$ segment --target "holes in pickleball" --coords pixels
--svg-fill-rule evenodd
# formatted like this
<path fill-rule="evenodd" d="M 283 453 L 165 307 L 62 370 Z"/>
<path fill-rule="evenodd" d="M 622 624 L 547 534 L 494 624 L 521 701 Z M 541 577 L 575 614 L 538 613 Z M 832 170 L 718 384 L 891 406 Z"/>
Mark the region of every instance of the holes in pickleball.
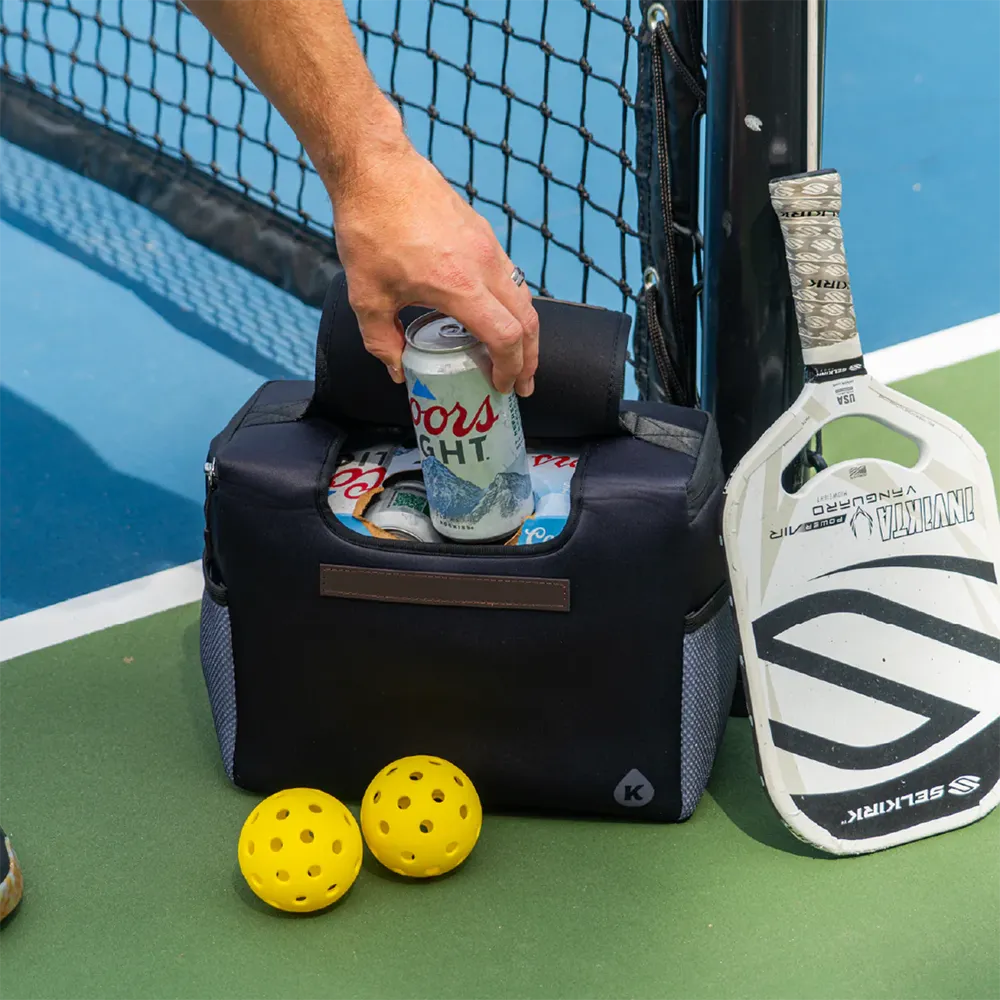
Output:
<path fill-rule="evenodd" d="M 409 779 L 412 781 L 417 781 L 421 780 L 423 776 L 422 772 L 418 771 L 410 772 Z"/>
<path fill-rule="evenodd" d="M 433 831 L 433 821 L 424 819 L 420 824 L 419 827 L 421 833 L 428 834 Z"/>
<path fill-rule="evenodd" d="M 308 844 L 313 842 L 314 838 L 314 834 L 312 830 L 307 829 L 303 829 L 300 833 L 300 839 L 303 843 Z"/>
<path fill-rule="evenodd" d="M 349 813 L 345 812 L 344 817 L 345 824 L 349 827 L 352 825 L 352 818 Z"/>
<path fill-rule="evenodd" d="M 411 802 L 410 798 L 406 796 L 402 796 L 397 800 L 397 805 L 399 809 L 404 810 L 410 806 Z"/>
<path fill-rule="evenodd" d="M 436 766 L 440 766 L 444 763 L 442 761 L 435 759 L 428 758 L 428 763 Z"/>
<path fill-rule="evenodd" d="M 410 851 L 403 851 L 401 855 L 404 861 L 408 863 L 411 863 L 415 861 L 415 856 L 414 852 Z"/>
<path fill-rule="evenodd" d="M 438 866 L 434 866 L 426 869 L 425 874 L 426 876 L 431 877 L 441 874 L 441 868 Z"/>
<path fill-rule="evenodd" d="M 432 793 L 431 797 L 434 801 L 439 803 L 444 801 L 445 795 L 443 791 L 439 789 L 435 789 Z"/>
<path fill-rule="evenodd" d="M 281 869 L 281 870 L 276 871 L 276 878 L 280 881 L 285 882 L 289 881 L 290 877 L 288 870 Z"/>
<path fill-rule="evenodd" d="M 248 854 L 253 855 L 255 848 L 255 844 L 253 841 L 249 841 L 247 846 Z"/>
<path fill-rule="evenodd" d="M 254 872 L 251 876 L 251 880 L 255 886 L 259 887 L 263 887 L 263 881 L 259 875 Z"/>
<path fill-rule="evenodd" d="M 464 804 L 460 806 L 459 812 L 462 819 L 467 818 L 468 814 L 468 807 Z"/>
<path fill-rule="evenodd" d="M 322 813 L 322 808 L 319 804 L 311 803 L 308 808 L 311 812 L 316 813 Z"/>
<path fill-rule="evenodd" d="M 316 864 L 310 866 L 307 870 L 307 875 L 313 878 L 317 877 L 322 874 L 322 869 L 320 865 Z"/>
<path fill-rule="evenodd" d="M 258 809 L 253 816 L 251 821 L 251 825 L 257 822 L 258 819 L 260 814 Z"/>
<path fill-rule="evenodd" d="M 454 775 L 453 777 L 456 784 L 461 787 L 464 787 L 464 783 L 458 775 Z"/>
<path fill-rule="evenodd" d="M 449 843 L 446 847 L 446 854 L 453 855 L 457 851 L 459 844 L 454 841 Z"/>
<path fill-rule="evenodd" d="M 295 902 L 300 905 L 306 904 L 307 900 L 307 896 L 298 896 L 295 898 Z"/>
<path fill-rule="evenodd" d="M 275 836 L 270 843 L 270 847 L 273 852 L 278 852 L 283 848 L 283 843 L 281 839 Z"/>
<path fill-rule="evenodd" d="M 381 797 L 381 791 L 377 790 L 373 797 L 373 801 L 376 805 L 380 801 Z"/>
<path fill-rule="evenodd" d="M 332 850 L 334 854 L 339 855 L 342 851 L 343 846 L 341 840 L 335 840 L 332 845 Z"/>
<path fill-rule="evenodd" d="M 337 884 L 335 883 L 331 885 L 327 888 L 327 893 L 330 894 L 334 893 L 337 889 Z"/>
<path fill-rule="evenodd" d="M 283 808 L 276 813 L 276 819 L 280 821 L 286 819 L 289 815 L 289 810 Z"/>
<path fill-rule="evenodd" d="M 385 820 L 381 820 L 379 825 L 379 829 L 383 835 L 387 835 L 390 830 L 389 824 Z"/>
<path fill-rule="evenodd" d="M 398 768 L 394 766 L 385 772 L 387 776 L 390 775 L 395 772 Z"/>

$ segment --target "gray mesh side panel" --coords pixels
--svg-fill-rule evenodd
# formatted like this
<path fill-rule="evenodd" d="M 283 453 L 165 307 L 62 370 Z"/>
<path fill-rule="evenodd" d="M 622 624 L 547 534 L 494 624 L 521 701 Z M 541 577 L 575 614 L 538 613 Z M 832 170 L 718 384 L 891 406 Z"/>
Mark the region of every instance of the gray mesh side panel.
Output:
<path fill-rule="evenodd" d="M 684 636 L 681 720 L 681 774 L 682 820 L 691 815 L 707 783 L 729 713 L 738 667 L 739 643 L 733 611 L 727 601 L 705 624 Z"/>
<path fill-rule="evenodd" d="M 206 591 L 202 599 L 200 629 L 200 650 L 202 667 L 223 762 L 228 776 L 232 781 L 237 724 L 234 666 L 229 612 L 228 608 L 216 603 Z"/>

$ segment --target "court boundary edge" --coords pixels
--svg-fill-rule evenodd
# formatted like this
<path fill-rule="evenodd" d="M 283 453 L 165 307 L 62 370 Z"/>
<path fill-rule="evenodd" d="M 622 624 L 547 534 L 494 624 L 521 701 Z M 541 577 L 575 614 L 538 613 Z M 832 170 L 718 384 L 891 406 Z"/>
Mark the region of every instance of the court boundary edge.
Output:
<path fill-rule="evenodd" d="M 1000 312 L 871 352 L 865 356 L 867 371 L 881 382 L 895 382 L 1000 351 Z"/>
<path fill-rule="evenodd" d="M 202 564 L 199 560 L 73 598 L 11 618 L 0 621 L 0 662 L 5 661 L 118 625 L 137 620 L 199 600 L 203 589 Z"/>

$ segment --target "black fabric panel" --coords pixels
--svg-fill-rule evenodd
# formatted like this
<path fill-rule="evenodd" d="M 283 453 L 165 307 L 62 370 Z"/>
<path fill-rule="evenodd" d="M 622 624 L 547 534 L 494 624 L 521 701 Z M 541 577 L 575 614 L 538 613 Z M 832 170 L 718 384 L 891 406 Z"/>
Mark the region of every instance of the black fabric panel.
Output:
<path fill-rule="evenodd" d="M 248 417 L 258 421 L 258 413 L 265 414 L 284 410 L 287 420 L 296 420 L 302 416 L 312 395 L 313 383 L 305 380 L 278 380 L 262 384 L 237 412 L 224 428 L 210 443 L 208 458 L 212 458 L 219 447 L 230 439 Z M 282 419 L 278 416 L 264 417 L 264 423 Z"/>
<path fill-rule="evenodd" d="M 403 427 L 412 426 L 405 387 L 392 383 L 383 363 L 366 351 L 355 315 L 349 303 L 346 278 L 342 273 L 331 282 L 324 301 L 317 340 L 314 395 L 308 412 L 312 416 L 320 416 L 349 423 L 367 423 L 382 426 Z M 401 312 L 400 317 L 404 327 L 428 310 L 411 306 Z"/>
<path fill-rule="evenodd" d="M 688 512 L 692 521 L 701 516 L 706 501 L 714 491 L 724 484 L 719 441 L 716 425 L 710 414 L 703 410 L 648 401 L 629 401 L 621 403 L 622 426 L 637 436 L 646 438 L 665 447 L 672 447 L 696 456 L 696 464 L 688 483 Z M 657 425 L 666 425 L 674 428 L 673 432 L 656 436 Z M 683 439 L 684 434 L 682 428 L 691 434 L 689 440 L 674 440 L 675 435 Z"/>
<path fill-rule="evenodd" d="M 692 598 L 686 503 L 693 458 L 624 436 L 594 441 L 578 473 L 577 518 L 556 547 L 455 553 L 401 544 L 361 544 L 323 515 L 325 488 L 341 439 L 328 421 L 305 421 L 242 428 L 220 451 L 212 514 L 220 572 L 228 587 L 237 677 L 238 732 L 235 767 L 237 783 L 262 794 L 293 785 L 326 788 L 341 796 L 359 797 L 373 773 L 393 757 L 427 751 L 453 759 L 469 771 L 488 807 L 618 815 L 635 820 L 670 820 L 680 816 L 679 743 L 682 649 L 685 614 L 708 597 Z M 320 563 L 374 568 L 573 580 L 573 608 L 569 615 L 542 615 L 529 611 L 395 605 L 320 596 Z M 654 801 L 640 810 L 616 805 L 613 790 L 631 768 L 638 768 L 656 788 Z M 713 592 L 724 579 L 717 571 Z"/>
<path fill-rule="evenodd" d="M 723 579 L 728 582 L 728 570 L 721 538 L 723 503 L 724 497 L 722 480 L 717 480 L 713 490 L 706 496 L 697 514 L 689 521 L 689 531 L 685 538 L 689 554 L 689 562 L 686 568 L 692 600 L 696 602 L 708 600 Z"/>
<path fill-rule="evenodd" d="M 635 162 L 638 207 L 637 226 L 641 233 L 652 233 L 656 227 L 662 227 L 662 213 L 654 190 L 656 129 L 652 79 L 652 59 L 650 45 L 641 43 L 638 50 L 637 85 L 635 108 L 636 137 Z M 644 296 L 640 294 L 633 340 L 632 356 L 635 367 L 635 380 L 642 397 L 662 400 L 664 393 L 658 375 L 649 340 L 649 324 L 644 301 Z M 649 267 L 661 268 L 662 260 L 653 255 L 650 241 L 642 240 L 640 244 L 640 266 L 644 274 Z M 640 18 L 648 38 L 648 28 L 645 28 L 646 16 L 651 0 L 640 0 Z"/>
<path fill-rule="evenodd" d="M 679 69 L 665 53 L 663 63 L 669 150 L 670 196 L 678 232 L 674 234 L 678 284 L 676 300 L 672 295 L 668 278 L 666 242 L 668 238 L 663 216 L 653 88 L 652 42 L 647 24 L 647 14 L 654 0 L 640 0 L 640 19 L 644 42 L 639 49 L 639 81 L 636 105 L 637 144 L 636 151 L 639 204 L 638 229 L 650 233 L 649 244 L 642 242 L 641 268 L 655 267 L 659 275 L 658 293 L 660 323 L 672 337 L 682 339 L 689 358 L 696 350 L 697 301 L 693 287 L 696 238 L 681 233 L 698 233 L 699 215 L 698 207 L 700 144 L 698 99 L 684 82 Z M 669 30 L 680 57 L 691 67 L 699 67 L 704 3 L 700 0 L 657 0 L 665 9 Z M 665 391 L 652 352 L 644 305 L 640 305 L 634 348 L 637 384 L 644 398 L 663 400 Z"/>
<path fill-rule="evenodd" d="M 263 278 L 307 304 L 319 308 L 332 278 L 341 270 L 333 241 L 261 205 L 180 159 L 159 153 L 141 142 L 96 123 L 4 74 L 0 76 L 3 110 L 0 116 L 0 136 L 98 183 L 148 209 L 194 241 Z"/>
<path fill-rule="evenodd" d="M 526 436 L 561 439 L 616 434 L 630 321 L 623 313 L 549 299 L 534 299 L 540 322 L 540 357 L 535 394 L 519 403 Z M 405 389 L 391 382 L 383 364 L 365 351 L 349 300 L 346 281 L 342 274 L 332 281 L 324 306 L 317 345 L 316 389 L 310 413 L 345 422 L 407 427 L 411 424 Z M 415 307 L 403 311 L 401 318 L 404 326 L 427 310 Z"/>

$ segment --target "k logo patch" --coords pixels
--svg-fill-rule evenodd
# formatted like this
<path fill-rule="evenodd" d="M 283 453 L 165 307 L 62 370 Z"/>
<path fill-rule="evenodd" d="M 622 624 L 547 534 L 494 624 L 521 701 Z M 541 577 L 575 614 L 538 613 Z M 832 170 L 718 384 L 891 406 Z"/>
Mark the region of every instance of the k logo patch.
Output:
<path fill-rule="evenodd" d="M 637 769 L 633 768 L 621 780 L 615 790 L 614 797 L 619 804 L 628 807 L 643 807 L 653 800 L 655 791 L 653 786 L 645 776 Z"/>

